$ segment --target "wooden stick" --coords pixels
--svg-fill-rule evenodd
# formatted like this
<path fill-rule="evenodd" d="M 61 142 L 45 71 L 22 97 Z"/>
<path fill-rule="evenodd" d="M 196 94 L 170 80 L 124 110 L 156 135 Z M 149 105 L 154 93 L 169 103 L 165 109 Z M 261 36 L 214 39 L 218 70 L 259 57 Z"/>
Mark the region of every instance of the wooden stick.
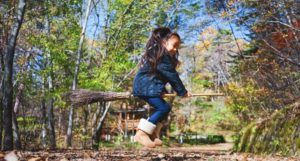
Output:
<path fill-rule="evenodd" d="M 225 96 L 225 94 L 223 93 L 194 93 L 189 97 L 202 96 Z M 175 93 L 166 93 L 168 94 L 163 94 L 163 97 L 174 97 L 178 95 Z M 132 95 L 131 93 L 131 97 L 135 97 Z"/>
<path fill-rule="evenodd" d="M 193 94 L 189 97 L 202 96 L 224 96 L 224 93 L 191 93 Z M 162 96 L 169 97 L 173 97 L 178 95 L 174 93 L 170 93 L 172 94 L 165 94 Z"/>

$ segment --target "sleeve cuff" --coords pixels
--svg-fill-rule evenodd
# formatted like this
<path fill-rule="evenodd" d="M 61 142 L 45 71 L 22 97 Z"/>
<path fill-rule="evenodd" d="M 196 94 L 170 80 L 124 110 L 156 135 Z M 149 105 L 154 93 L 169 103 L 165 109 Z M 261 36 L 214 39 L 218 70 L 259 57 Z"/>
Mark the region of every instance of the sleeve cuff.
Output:
<path fill-rule="evenodd" d="M 178 93 L 177 94 L 177 95 L 182 97 L 183 96 L 187 93 L 187 90 L 182 91 L 184 92 Z"/>

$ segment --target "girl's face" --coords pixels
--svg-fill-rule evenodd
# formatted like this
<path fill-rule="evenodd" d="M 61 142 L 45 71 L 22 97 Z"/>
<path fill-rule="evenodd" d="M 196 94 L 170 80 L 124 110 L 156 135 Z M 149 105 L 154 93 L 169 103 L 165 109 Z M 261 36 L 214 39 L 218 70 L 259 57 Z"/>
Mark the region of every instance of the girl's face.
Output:
<path fill-rule="evenodd" d="M 164 41 L 163 46 L 164 44 L 164 46 L 171 55 L 175 55 L 179 47 L 180 43 L 180 41 L 178 37 L 176 36 L 171 36 L 168 40 Z"/>

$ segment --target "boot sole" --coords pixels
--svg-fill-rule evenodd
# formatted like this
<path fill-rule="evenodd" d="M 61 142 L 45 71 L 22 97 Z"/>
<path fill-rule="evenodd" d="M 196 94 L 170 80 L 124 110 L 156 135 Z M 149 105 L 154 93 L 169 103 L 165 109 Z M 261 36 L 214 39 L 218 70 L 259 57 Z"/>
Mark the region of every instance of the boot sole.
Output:
<path fill-rule="evenodd" d="M 133 138 L 134 142 L 138 142 L 139 143 L 145 147 L 149 148 L 155 148 L 156 144 L 155 146 L 155 143 L 153 147 L 152 146 L 148 146 L 143 144 L 142 143 L 137 136 L 134 136 L 134 140 Z"/>

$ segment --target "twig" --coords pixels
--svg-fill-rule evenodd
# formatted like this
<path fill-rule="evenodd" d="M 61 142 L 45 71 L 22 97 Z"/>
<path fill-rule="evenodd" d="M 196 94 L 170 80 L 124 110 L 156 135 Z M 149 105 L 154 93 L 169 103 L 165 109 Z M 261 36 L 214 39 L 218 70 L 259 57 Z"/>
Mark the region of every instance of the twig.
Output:
<path fill-rule="evenodd" d="M 273 23 L 278 23 L 282 25 L 286 26 L 295 30 L 299 32 L 300 32 L 300 29 L 298 29 L 288 24 L 284 23 L 280 21 L 268 21 L 266 22 Z"/>
<path fill-rule="evenodd" d="M 282 59 L 286 60 L 291 63 L 295 65 L 300 67 L 300 63 L 295 62 L 289 58 L 282 56 L 281 57 L 282 53 L 280 51 L 270 44 L 264 39 L 262 39 L 266 44 L 268 46 L 274 50 L 276 52 L 271 52 L 273 53 L 277 56 L 281 58 Z"/>

